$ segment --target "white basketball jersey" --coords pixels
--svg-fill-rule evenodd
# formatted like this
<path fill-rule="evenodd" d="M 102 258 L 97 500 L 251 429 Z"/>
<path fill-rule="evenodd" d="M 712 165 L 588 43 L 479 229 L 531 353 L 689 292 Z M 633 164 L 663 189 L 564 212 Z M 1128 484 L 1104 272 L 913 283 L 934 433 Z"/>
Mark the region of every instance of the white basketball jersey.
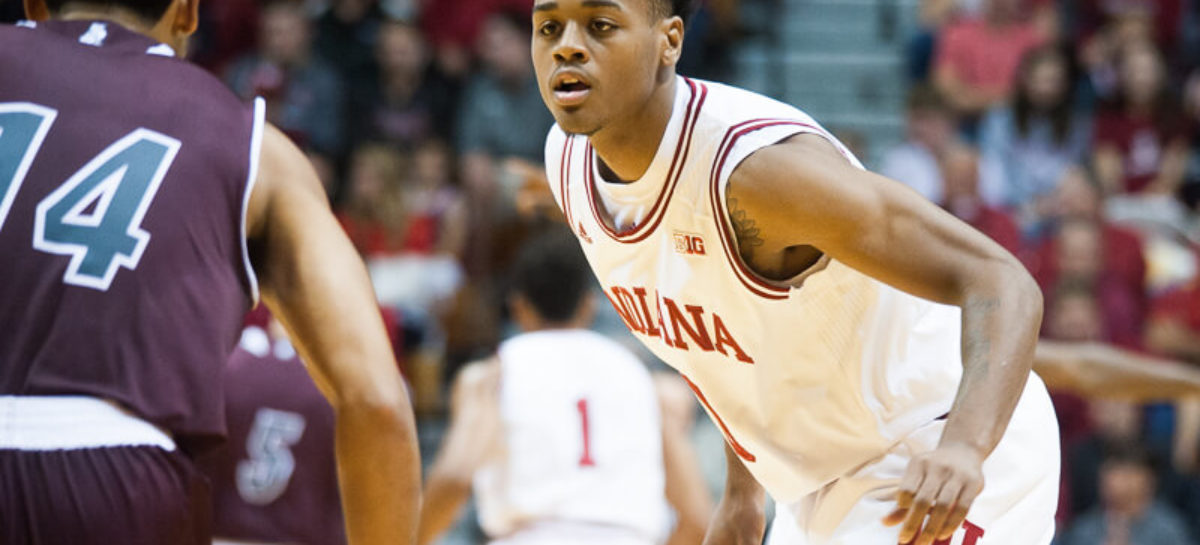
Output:
<path fill-rule="evenodd" d="M 679 78 L 673 113 L 653 162 L 642 179 L 633 184 L 609 184 L 600 178 L 595 154 L 586 136 L 567 136 L 556 125 L 547 137 L 546 164 L 554 194 L 610 300 L 629 327 L 644 344 L 681 373 L 747 467 L 778 501 L 792 502 L 882 453 L 914 429 L 949 412 L 961 375 L 960 310 L 905 294 L 825 256 L 800 276 L 784 284 L 764 280 L 741 263 L 726 208 L 725 188 L 732 169 L 755 151 L 801 132 L 828 138 L 855 166 L 862 166 L 845 147 L 807 115 L 793 107 L 747 91 L 715 83 Z M 601 219 L 615 214 L 617 228 Z M 620 202 L 619 210 L 608 210 L 608 202 Z"/>
<path fill-rule="evenodd" d="M 665 495 L 660 412 L 652 380 L 644 365 L 624 347 L 600 335 L 584 330 L 550 330 L 519 335 L 503 343 L 498 351 L 502 369 L 500 400 L 506 450 L 475 476 L 474 485 L 481 525 L 493 539 L 510 535 L 515 532 L 541 528 L 583 526 L 627 530 L 629 535 L 644 537 L 643 543 L 655 543 L 665 537 L 668 515 Z"/>

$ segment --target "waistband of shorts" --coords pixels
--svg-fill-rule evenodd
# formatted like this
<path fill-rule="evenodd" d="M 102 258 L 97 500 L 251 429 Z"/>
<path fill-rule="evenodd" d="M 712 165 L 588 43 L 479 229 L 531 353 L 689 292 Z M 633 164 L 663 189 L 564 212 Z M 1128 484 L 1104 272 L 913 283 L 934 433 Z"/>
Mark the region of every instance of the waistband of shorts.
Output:
<path fill-rule="evenodd" d="M 87 396 L 0 396 L 0 449 L 31 451 L 63 450 L 127 446 L 153 446 L 169 451 L 176 450 L 176 444 L 167 432 L 125 410 L 112 401 Z"/>
<path fill-rule="evenodd" d="M 536 538 L 543 539 L 548 537 L 559 536 L 566 538 L 588 539 L 593 542 L 634 543 L 643 543 L 651 545 L 658 540 L 635 528 L 622 525 L 601 522 L 564 520 L 560 519 L 544 519 L 532 523 L 518 529 L 511 533 L 504 536 L 495 536 L 492 541 L 498 541 L 517 540 L 517 538 Z"/>

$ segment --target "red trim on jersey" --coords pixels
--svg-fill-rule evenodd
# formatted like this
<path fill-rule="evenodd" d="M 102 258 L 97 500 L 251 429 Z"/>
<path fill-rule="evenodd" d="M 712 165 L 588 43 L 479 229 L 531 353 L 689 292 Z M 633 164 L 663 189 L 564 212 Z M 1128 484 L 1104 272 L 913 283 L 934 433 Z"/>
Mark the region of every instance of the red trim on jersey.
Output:
<path fill-rule="evenodd" d="M 560 162 L 560 192 L 563 212 L 568 226 L 572 226 L 572 214 L 569 196 L 569 173 L 571 154 L 573 150 L 574 136 L 570 135 L 566 135 L 566 140 L 563 145 L 563 150 Z"/>
<path fill-rule="evenodd" d="M 642 241 L 651 235 L 662 221 L 671 198 L 684 169 L 690 149 L 693 133 L 708 92 L 706 86 L 685 77 L 684 80 L 689 87 L 691 93 L 683 124 L 671 164 L 667 174 L 667 181 L 655 202 L 645 221 L 624 231 L 616 231 L 606 222 L 595 195 L 594 158 L 594 151 L 589 143 L 585 151 L 584 180 L 592 210 L 597 222 L 608 236 L 618 242 L 625 243 L 634 243 Z"/>
<path fill-rule="evenodd" d="M 756 462 L 756 456 L 743 447 L 733 436 L 724 421 L 710 404 L 701 390 L 685 375 L 681 373 L 679 374 L 686 382 L 697 398 L 708 411 L 713 416 L 728 442 L 731 448 L 739 457 L 748 462 Z"/>
<path fill-rule="evenodd" d="M 714 214 L 725 255 L 739 279 L 752 293 L 771 300 L 781 300 L 787 298 L 791 288 L 778 286 L 769 282 L 748 268 L 736 251 L 736 238 L 729 225 L 729 214 L 725 207 L 725 201 L 721 196 L 720 175 L 737 140 L 746 134 L 769 127 L 789 125 L 801 127 L 828 137 L 827 133 L 817 126 L 793 120 L 761 118 L 746 121 L 731 127 L 727 132 L 718 149 L 711 176 L 711 198 L 714 209 Z"/>

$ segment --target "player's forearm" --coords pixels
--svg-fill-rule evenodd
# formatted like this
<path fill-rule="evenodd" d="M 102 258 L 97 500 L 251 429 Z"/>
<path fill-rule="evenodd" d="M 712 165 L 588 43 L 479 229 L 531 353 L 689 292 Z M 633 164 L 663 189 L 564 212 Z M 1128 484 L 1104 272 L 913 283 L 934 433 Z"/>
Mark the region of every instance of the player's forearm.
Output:
<path fill-rule="evenodd" d="M 426 545 L 432 543 L 452 526 L 470 495 L 471 490 L 469 480 L 452 475 L 447 474 L 435 466 L 430 474 L 426 488 L 417 541 L 417 545 Z"/>
<path fill-rule="evenodd" d="M 963 376 L 941 440 L 942 444 L 955 443 L 972 447 L 985 456 L 991 453 L 1003 435 L 1013 412 L 1022 394 L 1034 360 L 1034 352 L 1042 316 L 1042 296 L 1034 281 L 1016 261 L 1012 260 L 1011 264 L 996 266 L 970 283 L 962 304 L 962 340 Z"/>
<path fill-rule="evenodd" d="M 704 545 L 760 545 L 765 529 L 765 494 L 763 488 L 744 466 L 736 454 L 726 445 L 727 475 L 723 495 L 705 536 Z"/>
<path fill-rule="evenodd" d="M 390 399 L 360 401 L 347 399 L 336 407 L 336 449 L 339 481 L 349 545 L 371 545 L 388 543 L 411 544 L 416 532 L 420 502 L 420 468 L 413 416 L 402 389 Z"/>

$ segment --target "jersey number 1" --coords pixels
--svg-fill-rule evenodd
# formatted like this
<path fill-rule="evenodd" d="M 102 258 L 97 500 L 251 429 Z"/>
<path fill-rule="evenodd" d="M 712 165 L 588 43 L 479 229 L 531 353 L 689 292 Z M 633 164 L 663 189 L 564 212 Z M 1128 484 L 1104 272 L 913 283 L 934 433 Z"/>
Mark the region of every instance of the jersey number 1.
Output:
<path fill-rule="evenodd" d="M 138 128 L 110 145 L 39 202 L 35 211 L 33 246 L 39 251 L 71 257 L 63 279 L 65 283 L 107 291 L 119 267 L 135 269 L 151 236 L 139 226 L 181 144 L 179 140 L 145 128 Z M 32 163 L 57 115 L 56 110 L 31 103 L 0 103 L 0 226 L 1 230 Z"/>
<path fill-rule="evenodd" d="M 589 420 L 587 398 L 582 398 L 578 400 L 576 405 L 581 419 L 582 441 L 582 453 L 578 463 L 580 467 L 595 467 L 595 462 L 591 456 L 590 447 L 590 437 Z"/>

